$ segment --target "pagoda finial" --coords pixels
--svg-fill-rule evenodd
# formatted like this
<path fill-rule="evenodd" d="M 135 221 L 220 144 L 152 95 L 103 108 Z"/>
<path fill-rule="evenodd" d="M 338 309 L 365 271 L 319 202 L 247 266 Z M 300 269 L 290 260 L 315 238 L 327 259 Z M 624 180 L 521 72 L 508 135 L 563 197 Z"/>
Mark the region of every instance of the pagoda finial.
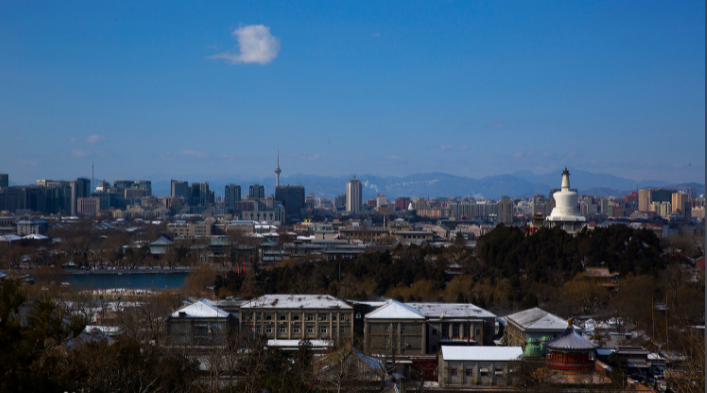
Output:
<path fill-rule="evenodd" d="M 572 328 L 573 326 L 573 320 L 572 318 L 568 318 L 567 323 L 568 321 L 568 328 Z"/>

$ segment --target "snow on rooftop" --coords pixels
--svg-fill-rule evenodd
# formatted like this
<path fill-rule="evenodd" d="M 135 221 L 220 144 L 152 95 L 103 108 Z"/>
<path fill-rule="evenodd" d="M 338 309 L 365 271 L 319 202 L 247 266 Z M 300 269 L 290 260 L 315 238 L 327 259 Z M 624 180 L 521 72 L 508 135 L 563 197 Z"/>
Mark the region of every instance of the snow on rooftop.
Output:
<path fill-rule="evenodd" d="M 273 309 L 280 308 L 322 309 L 323 308 L 352 310 L 348 304 L 329 295 L 302 295 L 282 294 L 280 295 L 265 295 L 251 301 L 241 306 L 241 309 L 260 308 L 269 308 Z"/>
<path fill-rule="evenodd" d="M 429 318 L 439 318 L 443 315 L 446 318 L 464 318 L 477 317 L 482 318 L 486 317 L 495 318 L 496 315 L 486 310 L 472 304 L 454 303 L 407 303 L 408 305 L 413 307 L 420 311 L 425 316 Z"/>
<path fill-rule="evenodd" d="M 513 323 L 527 330 L 555 330 L 564 331 L 567 327 L 567 320 L 566 320 L 539 308 L 534 308 L 506 316 L 504 319 Z"/>
<path fill-rule="evenodd" d="M 291 339 L 289 340 L 281 340 L 271 339 L 266 343 L 270 347 L 299 347 L 302 340 Z M 332 346 L 332 342 L 328 340 L 309 340 L 311 347 L 327 347 Z"/>
<path fill-rule="evenodd" d="M 518 360 L 522 355 L 522 347 L 503 347 L 481 346 L 441 346 L 442 358 L 446 361 L 511 361 Z"/>
<path fill-rule="evenodd" d="M 381 307 L 365 315 L 365 319 L 425 319 L 425 316 L 418 310 L 410 305 L 404 304 L 394 300 L 390 300 L 387 305 Z"/>
<path fill-rule="evenodd" d="M 224 318 L 229 316 L 229 313 L 215 306 L 207 299 L 202 298 L 198 301 L 190 305 L 181 308 L 171 314 L 171 317 L 179 318 L 181 313 L 184 313 L 186 317 L 193 318 Z"/>

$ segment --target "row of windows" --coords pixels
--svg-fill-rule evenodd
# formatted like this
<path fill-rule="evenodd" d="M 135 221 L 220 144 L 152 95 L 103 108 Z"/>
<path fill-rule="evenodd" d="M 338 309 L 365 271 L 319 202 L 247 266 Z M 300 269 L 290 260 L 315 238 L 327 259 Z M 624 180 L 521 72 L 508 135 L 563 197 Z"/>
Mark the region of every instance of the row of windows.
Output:
<path fill-rule="evenodd" d="M 314 334 L 314 327 L 310 326 L 305 328 L 305 332 L 308 334 Z M 326 334 L 328 331 L 328 327 L 319 327 L 319 334 Z M 297 334 L 301 333 L 301 327 L 293 327 L 292 333 Z M 273 327 L 265 327 L 265 333 L 270 335 L 273 331 Z M 284 334 L 288 332 L 286 327 L 281 327 L 278 329 L 280 334 Z M 345 334 L 345 328 L 340 326 L 339 330 L 339 334 Z M 262 333 L 262 328 L 258 327 L 254 329 L 256 333 Z M 252 327 L 250 331 L 253 331 Z"/>
<path fill-rule="evenodd" d="M 449 376 L 454 377 L 459 376 L 459 370 L 455 368 L 449 368 Z M 481 377 L 485 377 L 489 375 L 489 369 L 485 368 L 479 369 L 479 374 Z M 474 369 L 470 368 L 464 369 L 466 377 L 473 377 L 474 373 Z M 495 375 L 500 375 L 504 373 L 503 368 L 497 367 L 495 370 Z"/>
<path fill-rule="evenodd" d="M 314 321 L 316 317 L 316 319 L 320 321 L 328 321 L 328 314 L 324 313 L 315 314 L 313 313 L 308 313 L 304 315 L 306 321 Z M 261 320 L 261 313 L 255 313 L 251 314 L 244 314 L 245 319 L 252 320 L 255 314 L 255 320 L 257 321 Z M 274 320 L 274 313 L 265 313 L 264 320 L 269 321 Z M 343 313 L 339 313 L 338 316 L 339 321 L 348 321 L 348 315 Z M 288 315 L 280 313 L 277 317 L 277 320 L 286 321 Z M 292 314 L 292 321 L 300 321 L 300 314 Z M 337 319 L 337 314 L 332 312 L 332 319 L 335 320 Z"/>

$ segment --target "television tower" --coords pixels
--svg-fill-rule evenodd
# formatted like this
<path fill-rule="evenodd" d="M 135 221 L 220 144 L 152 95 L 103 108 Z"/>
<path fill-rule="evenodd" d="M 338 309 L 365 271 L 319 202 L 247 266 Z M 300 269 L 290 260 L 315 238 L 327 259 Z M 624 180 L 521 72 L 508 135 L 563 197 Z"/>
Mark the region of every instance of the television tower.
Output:
<path fill-rule="evenodd" d="M 279 146 L 278 144 L 277 155 L 277 165 L 275 170 L 276 178 L 276 187 L 279 187 L 280 185 L 280 175 L 282 171 L 281 170 L 279 166 Z"/>

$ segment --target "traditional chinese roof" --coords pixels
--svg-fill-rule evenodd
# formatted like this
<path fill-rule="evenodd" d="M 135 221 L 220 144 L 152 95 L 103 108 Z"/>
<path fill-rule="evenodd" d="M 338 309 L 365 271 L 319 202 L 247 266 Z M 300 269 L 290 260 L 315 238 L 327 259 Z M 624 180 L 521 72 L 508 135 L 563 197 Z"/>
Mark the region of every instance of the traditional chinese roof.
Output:
<path fill-rule="evenodd" d="M 570 321 L 570 326 L 560 335 L 554 339 L 544 344 L 545 347 L 549 349 L 563 351 L 586 351 L 595 350 L 598 346 L 581 336 L 572 326 Z"/>

